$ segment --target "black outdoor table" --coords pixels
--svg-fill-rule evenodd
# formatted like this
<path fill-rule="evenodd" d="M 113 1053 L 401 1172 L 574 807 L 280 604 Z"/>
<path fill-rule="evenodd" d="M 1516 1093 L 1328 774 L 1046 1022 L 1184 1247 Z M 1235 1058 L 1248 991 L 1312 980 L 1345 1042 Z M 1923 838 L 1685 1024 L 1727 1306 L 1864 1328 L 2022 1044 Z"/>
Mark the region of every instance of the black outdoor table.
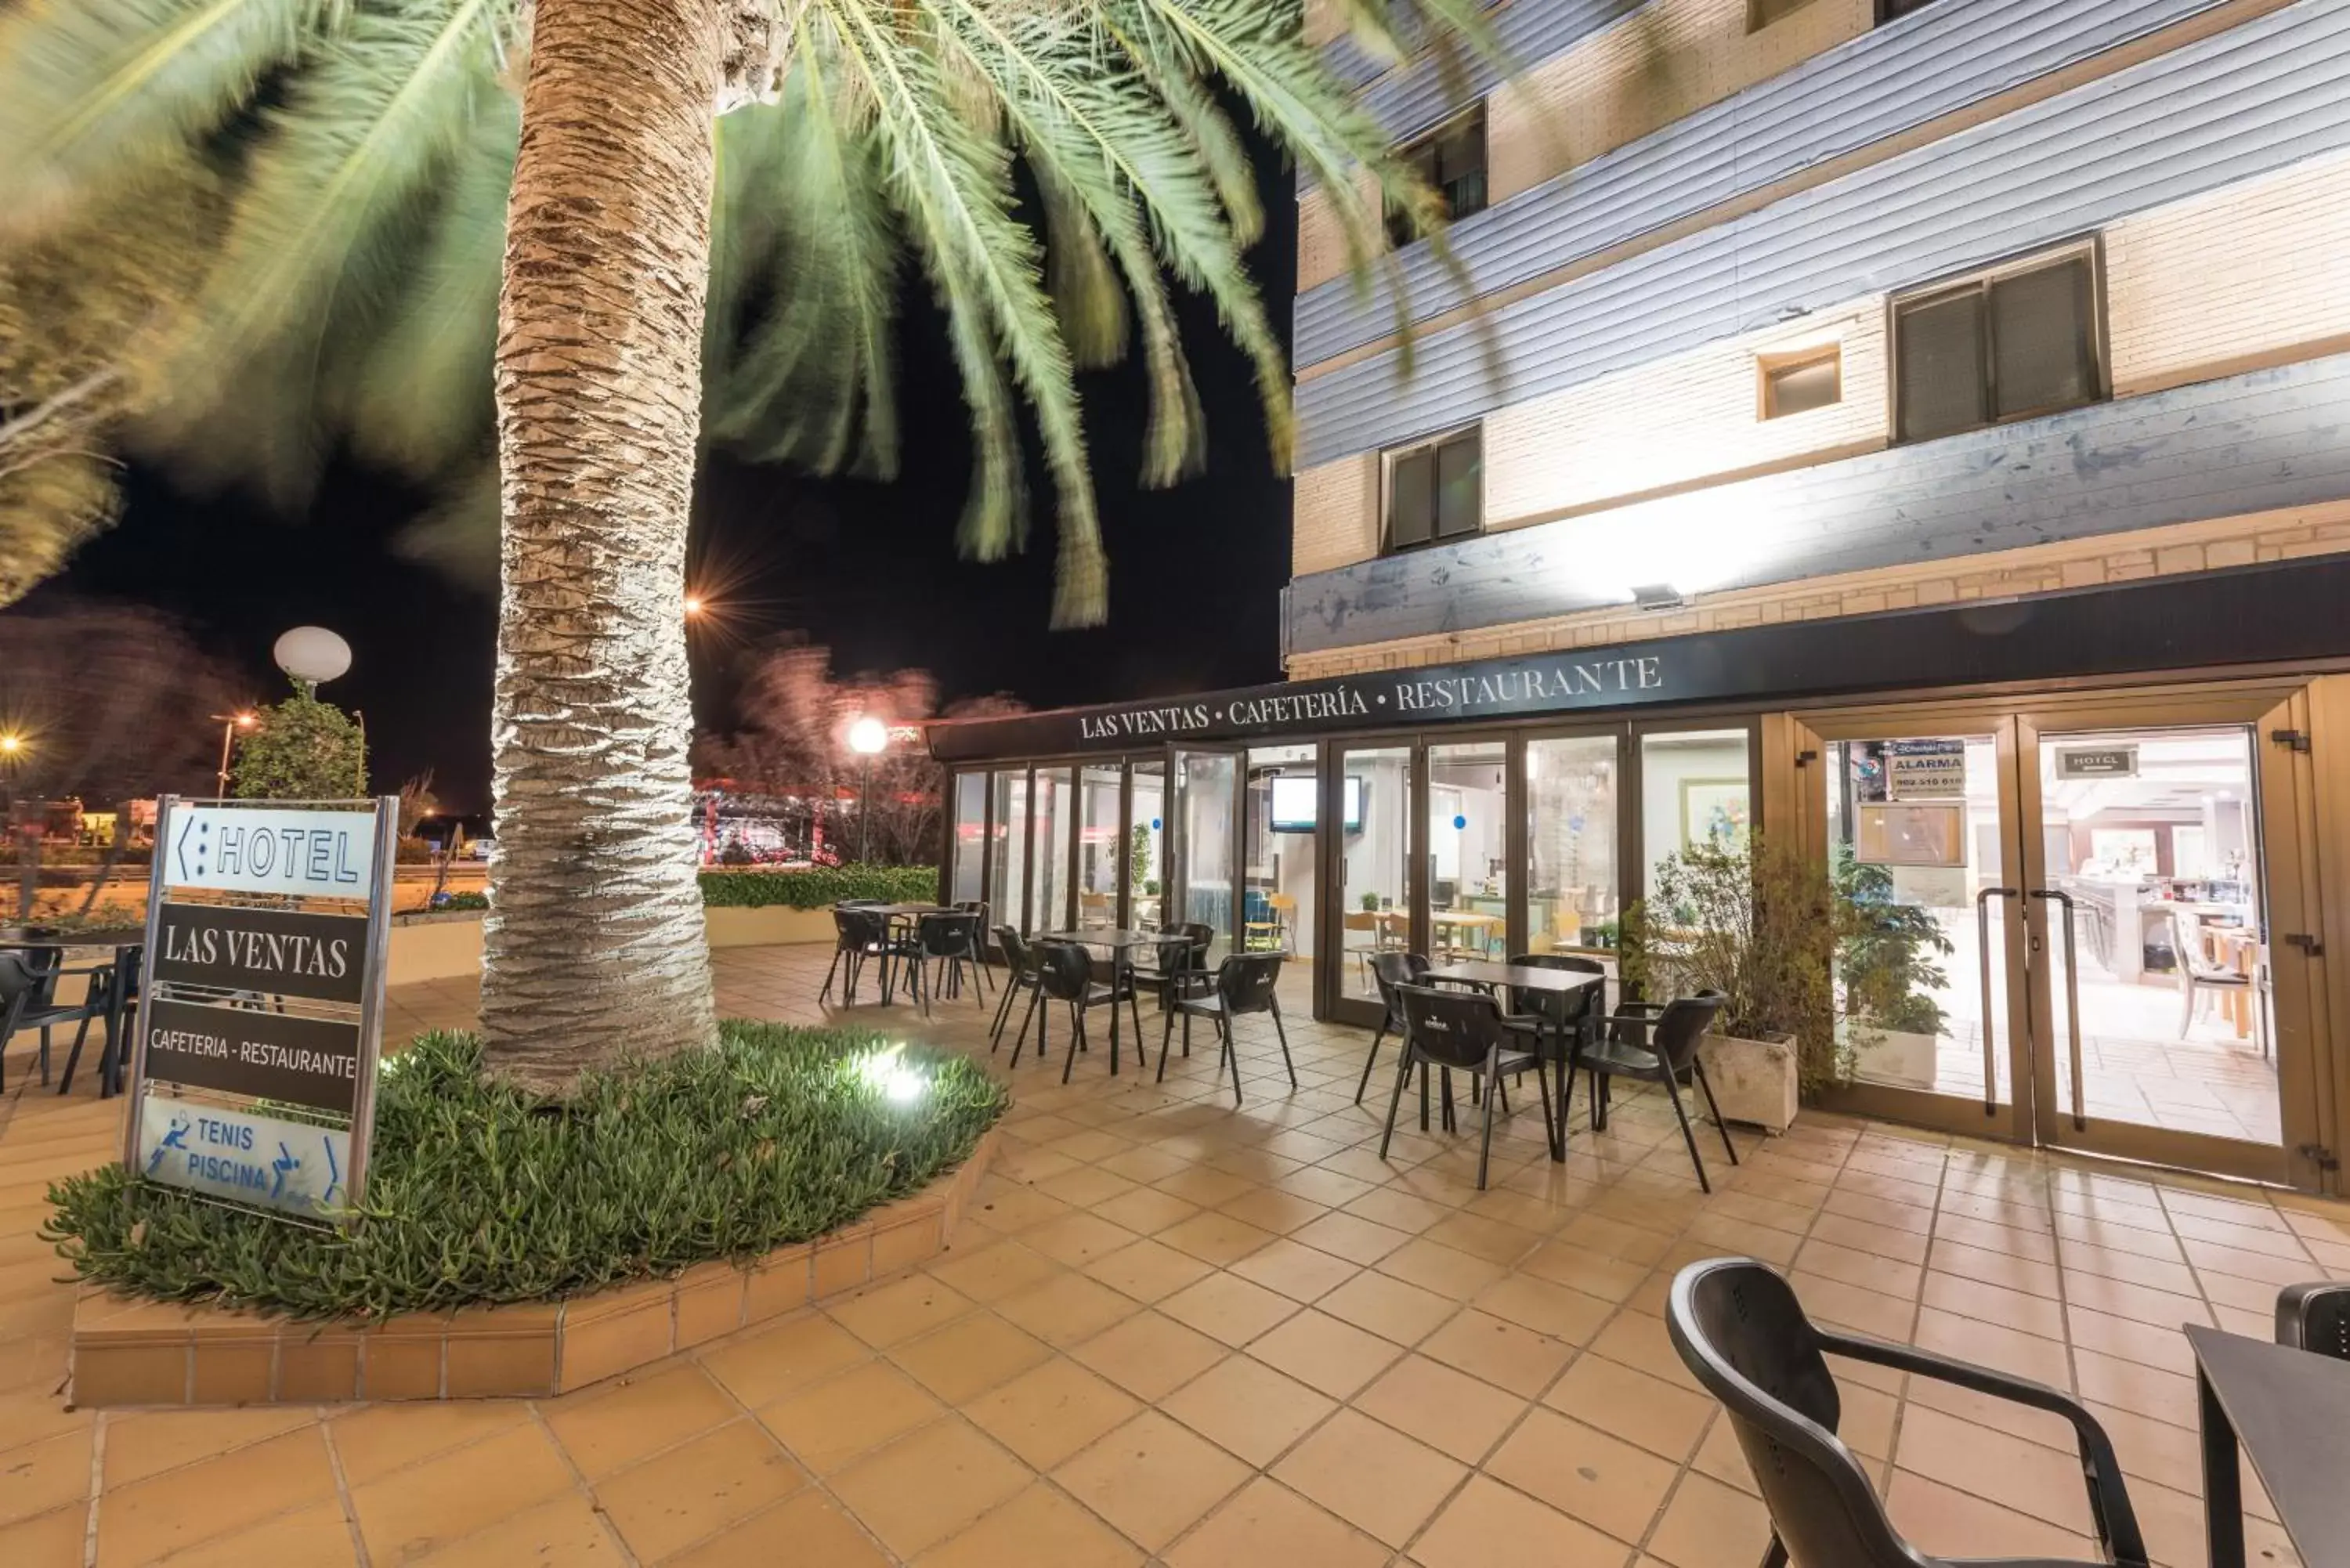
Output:
<path fill-rule="evenodd" d="M 107 1033 L 98 1066 L 101 1099 L 120 1091 L 128 1057 L 123 1034 L 128 988 L 123 980 L 136 966 L 133 961 L 143 950 L 143 940 L 114 942 L 82 942 L 47 940 L 0 940 L 0 950 L 54 952 L 59 968 L 65 967 L 68 950 L 111 949 L 110 971 L 106 978 L 109 992 L 104 1020 Z M 70 1074 L 61 1074 L 57 1093 L 64 1094 L 70 1085 Z M 99 977 L 91 976 L 88 982 L 97 984 Z M 0 1050 L 8 1043 L 0 1040 Z"/>
<path fill-rule="evenodd" d="M 2195 1324 L 2186 1326 L 2198 1367 L 2208 1549 L 2210 1568 L 2245 1568 L 2246 1552 L 2238 1452 L 2241 1445 L 2305 1568 L 2350 1568 L 2350 1461 L 2345 1458 L 2345 1437 L 2350 1435 L 2350 1362 Z"/>
<path fill-rule="evenodd" d="M 1565 994 L 1605 983 L 1604 974 L 1483 961 L 1468 961 L 1430 969 L 1420 978 L 1422 981 L 1444 981 L 1472 985 L 1493 990 L 1504 987 Z M 1549 1150 L 1554 1162 L 1564 1162 L 1568 1077 L 1574 1057 L 1563 1039 L 1556 1057 L 1555 1131 Z M 1543 1019 L 1543 1027 L 1548 1028 L 1548 1018 Z"/>
<path fill-rule="evenodd" d="M 1112 952 L 1112 987 L 1115 993 L 1121 971 L 1131 968 L 1129 954 L 1131 949 L 1182 940 L 1168 933 L 1106 928 L 1091 929 L 1040 932 L 1032 940 L 1106 948 Z M 1110 1071 L 1113 1076 L 1119 1073 L 1119 1041 L 1118 1012 L 1115 994 L 1110 1008 Z M 1139 1038 L 1137 1043 L 1139 1051 L 1145 1049 Z"/>

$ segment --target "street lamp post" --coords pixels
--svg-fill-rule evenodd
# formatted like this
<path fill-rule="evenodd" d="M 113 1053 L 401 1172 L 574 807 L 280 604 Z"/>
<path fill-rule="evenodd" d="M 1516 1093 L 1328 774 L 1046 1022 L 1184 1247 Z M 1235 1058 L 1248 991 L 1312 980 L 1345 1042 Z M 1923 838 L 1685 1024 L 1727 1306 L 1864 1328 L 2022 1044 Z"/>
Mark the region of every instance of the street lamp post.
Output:
<path fill-rule="evenodd" d="M 856 720 L 847 730 L 847 741 L 850 748 L 864 758 L 859 799 L 858 863 L 866 862 L 868 845 L 870 791 L 870 777 L 874 756 L 886 749 L 889 740 L 888 725 L 876 717 L 866 715 Z"/>
<path fill-rule="evenodd" d="M 225 800 L 228 796 L 232 748 L 234 736 L 239 730 L 250 730 L 258 722 L 257 715 L 250 711 L 242 711 L 232 714 L 210 716 L 213 720 L 224 723 L 224 741 L 217 777 L 217 797 Z"/>

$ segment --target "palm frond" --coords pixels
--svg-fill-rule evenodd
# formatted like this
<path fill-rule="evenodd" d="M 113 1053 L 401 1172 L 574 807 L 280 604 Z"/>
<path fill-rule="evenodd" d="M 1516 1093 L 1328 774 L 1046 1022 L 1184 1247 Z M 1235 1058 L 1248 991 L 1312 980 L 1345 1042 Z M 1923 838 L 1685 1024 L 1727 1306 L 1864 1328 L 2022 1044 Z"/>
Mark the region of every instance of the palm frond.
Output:
<path fill-rule="evenodd" d="M 1097 625 L 1107 614 L 1107 576 L 1068 351 L 1044 287 L 1035 236 L 1014 217 L 1008 160 L 1001 143 L 956 110 L 958 83 L 932 49 L 906 47 L 910 17 L 886 27 L 871 7 L 851 0 L 831 0 L 826 8 L 838 29 L 844 63 L 852 63 L 875 106 L 874 130 L 887 154 L 889 191 L 948 308 L 951 336 L 970 398 L 973 388 L 1001 387 L 996 355 L 1007 361 L 1035 419 L 1058 500 L 1055 625 Z M 1011 489 L 991 475 L 1019 469 L 1007 401 L 983 389 L 972 409 L 981 424 L 981 483 L 966 514 L 965 542 L 981 558 L 1001 554 L 1012 542 Z"/>
<path fill-rule="evenodd" d="M 834 50 L 810 48 L 799 55 L 777 104 L 741 109 L 721 120 L 722 148 L 731 150 L 724 171 L 734 207 L 719 213 L 717 242 L 725 271 L 713 276 L 713 309 L 722 275 L 743 280 L 726 287 L 728 310 L 754 284 L 765 295 L 737 350 L 706 359 L 705 431 L 754 459 L 793 461 L 826 472 L 850 464 L 881 478 L 894 475 L 898 455 L 893 351 L 899 245 L 888 206 L 878 146 L 861 120 Z"/>
<path fill-rule="evenodd" d="M 402 270 L 412 279 L 389 304 L 342 413 L 359 453 L 420 477 L 433 475 L 476 445 L 494 418 L 492 372 L 506 214 L 520 124 L 520 102 L 504 92 L 484 93 L 467 138 L 442 182 L 440 209 L 432 214 L 429 237 Z"/>
<path fill-rule="evenodd" d="M 319 42 L 341 10 L 339 0 L 58 0 L 18 6 L 0 20 L 0 231 L 31 231 L 50 225 L 151 163 L 204 140 L 244 108 L 262 78 Z"/>
<path fill-rule="evenodd" d="M 509 23 L 513 0 L 382 0 L 358 12 L 289 87 L 250 163 L 236 220 L 206 288 L 198 325 L 182 347 L 178 373 L 192 387 L 252 358 L 283 337 L 316 344 L 325 324 L 340 313 L 376 306 L 397 286 L 392 275 L 409 249 L 409 220 L 466 142 L 477 117 L 498 110 L 496 33 Z M 299 374 L 297 357 L 293 397 L 311 393 L 317 378 Z"/>

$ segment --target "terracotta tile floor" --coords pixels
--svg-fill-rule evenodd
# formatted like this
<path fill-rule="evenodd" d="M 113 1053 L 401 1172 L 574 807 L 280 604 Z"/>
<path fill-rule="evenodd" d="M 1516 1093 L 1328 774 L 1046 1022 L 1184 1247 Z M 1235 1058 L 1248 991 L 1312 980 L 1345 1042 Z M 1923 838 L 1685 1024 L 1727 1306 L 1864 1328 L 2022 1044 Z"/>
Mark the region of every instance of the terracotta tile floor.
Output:
<path fill-rule="evenodd" d="M 72 1412 L 61 1407 L 71 1294 L 35 1232 L 46 1180 L 109 1156 L 119 1107 L 30 1089 L 20 1047 L 0 1119 L 0 1564 L 286 1563 L 1061 1565 L 1752 1568 L 1765 1520 L 1731 1437 L 1678 1366 L 1659 1315 L 1671 1272 L 1689 1259 L 1742 1250 L 1786 1264 L 1817 1317 L 2028 1372 L 2084 1393 L 2111 1428 L 2157 1559 L 2177 1568 L 2202 1562 L 2192 1386 L 2175 1324 L 2191 1319 L 2264 1336 L 2277 1282 L 2350 1272 L 2350 1207 L 2084 1166 L 1813 1115 L 1785 1139 L 1739 1138 L 1747 1163 L 1700 1198 L 1661 1104 L 1628 1096 L 1603 1137 L 1578 1123 L 1564 1168 L 1544 1159 L 1538 1116 L 1523 1102 L 1496 1140 L 1492 1189 L 1477 1193 L 1468 1140 L 1404 1129 L 1382 1163 L 1375 1112 L 1351 1105 L 1365 1037 L 1299 1018 L 1289 1029 L 1300 1087 L 1290 1092 L 1268 1029 L 1244 1030 L 1241 1111 L 1203 1051 L 1157 1085 L 1132 1066 L 1113 1081 L 1098 1050 L 1064 1089 L 1053 1064 L 1021 1064 L 1005 1151 L 958 1246 L 927 1271 L 559 1400 L 221 1411 Z M 2051 1421 L 1864 1368 L 1845 1368 L 1846 1437 L 1873 1468 L 1901 1527 L 1929 1552 L 2088 1554 L 2065 1433 Z M 721 951 L 721 1002 L 729 1013 L 814 1021 L 821 949 Z M 911 1009 L 858 1009 L 857 1022 L 983 1049 L 983 1012 L 966 1000 L 926 1026 Z M 468 1020 L 471 991 L 441 983 L 398 997 L 394 1015 L 410 1028 Z M 2254 1519 L 2256 1562 L 2290 1563 L 2280 1532 Z"/>

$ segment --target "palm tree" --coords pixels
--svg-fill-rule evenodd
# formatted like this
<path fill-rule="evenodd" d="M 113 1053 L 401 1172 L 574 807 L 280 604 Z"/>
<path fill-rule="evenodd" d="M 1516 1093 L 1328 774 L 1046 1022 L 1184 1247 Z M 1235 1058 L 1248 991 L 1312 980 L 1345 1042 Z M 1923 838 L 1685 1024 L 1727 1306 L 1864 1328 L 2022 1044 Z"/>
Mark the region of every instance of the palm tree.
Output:
<path fill-rule="evenodd" d="M 1383 204 L 1432 226 L 1433 201 L 1305 41 L 1295 0 L 79 0 L 18 9 L 0 31 L 0 245 L 38 234 L 135 174 L 197 148 L 234 185 L 231 223 L 144 403 L 149 434 L 194 462 L 296 491 L 333 433 L 478 496 L 485 392 L 494 386 L 502 604 L 493 742 L 499 833 L 482 1010 L 493 1060 L 525 1085 L 559 1093 L 589 1064 L 706 1043 L 714 1031 L 688 812 L 683 555 L 695 457 L 702 438 L 824 468 L 896 462 L 889 357 L 901 263 L 914 261 L 942 304 L 976 436 L 976 471 L 960 540 L 983 560 L 1016 547 L 1024 533 L 1018 405 L 1035 420 L 1057 503 L 1057 623 L 1099 620 L 1107 587 L 1073 374 L 1139 343 L 1154 400 L 1143 481 L 1171 483 L 1201 460 L 1201 423 L 1172 315 L 1169 276 L 1209 296 L 1255 370 L 1274 452 L 1286 459 L 1287 370 L 1242 256 L 1262 225 L 1247 156 L 1222 104 L 1234 99 L 1331 194 L 1359 276 L 1381 258 Z M 1483 41 L 1476 0 L 1337 0 L 1362 40 L 1392 54 L 1399 38 Z"/>

